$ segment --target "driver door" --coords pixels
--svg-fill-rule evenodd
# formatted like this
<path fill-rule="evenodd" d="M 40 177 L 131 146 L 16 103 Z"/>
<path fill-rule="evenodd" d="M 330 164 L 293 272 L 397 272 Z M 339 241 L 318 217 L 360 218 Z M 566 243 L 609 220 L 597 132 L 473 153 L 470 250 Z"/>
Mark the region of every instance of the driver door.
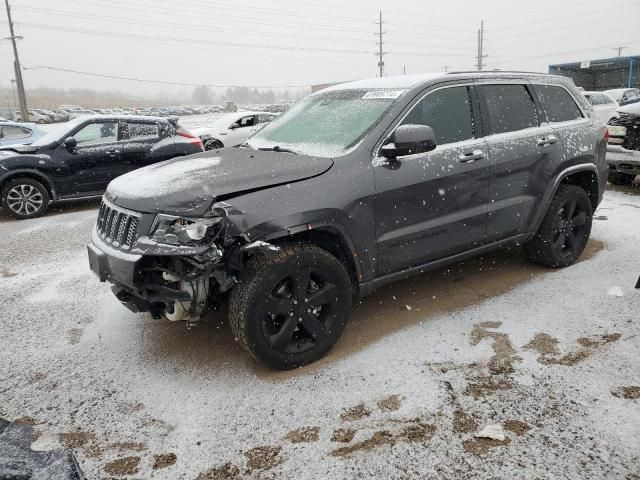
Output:
<path fill-rule="evenodd" d="M 378 275 L 389 274 L 447 257 L 483 245 L 488 214 L 488 196 L 490 173 L 490 164 L 485 141 L 480 130 L 479 122 L 475 122 L 471 99 L 476 97 L 472 87 L 465 84 L 435 89 L 421 98 L 398 125 L 426 125 L 432 127 L 436 136 L 436 149 L 429 152 L 403 156 L 393 160 L 377 161 L 374 169 L 377 193 L 375 201 L 378 268 Z"/>
<path fill-rule="evenodd" d="M 76 147 L 68 148 L 63 144 L 56 149 L 56 155 L 60 161 L 66 164 L 73 176 L 73 187 L 69 194 L 89 194 L 105 190 L 108 183 L 114 178 L 123 173 L 121 153 L 121 146 L 118 141 L 119 124 L 116 120 L 90 122 L 78 128 L 72 136 L 76 141 Z"/>

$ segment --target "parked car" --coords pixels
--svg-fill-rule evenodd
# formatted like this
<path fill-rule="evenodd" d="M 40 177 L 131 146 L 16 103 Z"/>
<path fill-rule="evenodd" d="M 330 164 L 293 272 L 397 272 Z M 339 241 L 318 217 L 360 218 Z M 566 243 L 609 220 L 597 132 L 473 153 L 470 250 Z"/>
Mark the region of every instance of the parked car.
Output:
<path fill-rule="evenodd" d="M 621 185 L 629 185 L 633 183 L 637 175 L 640 175 L 640 103 L 634 103 L 618 108 L 619 117 L 613 119 L 609 122 L 608 129 L 609 138 L 606 158 L 610 169 L 608 179 L 612 184 Z"/>
<path fill-rule="evenodd" d="M 42 124 L 51 123 L 51 118 L 47 115 L 37 112 L 33 110 L 28 110 L 28 117 L 26 120 L 22 118 L 20 111 L 14 111 L 14 117 L 17 122 L 26 122 Z"/>
<path fill-rule="evenodd" d="M 2 206 L 17 219 L 32 218 L 43 214 L 52 202 L 100 195 L 111 180 L 134 169 L 177 157 L 203 151 L 201 140 L 181 127 L 177 122 L 159 118 L 123 116 L 93 116 L 76 118 L 66 125 L 43 136 L 28 146 L 9 146 L 0 148 L 0 187 Z"/>
<path fill-rule="evenodd" d="M 203 142 L 205 150 L 209 150 L 235 146 L 242 144 L 252 135 L 258 131 L 268 123 L 278 116 L 274 114 L 257 112 L 238 112 L 223 116 L 209 125 L 192 129 L 192 132 L 198 136 Z"/>
<path fill-rule="evenodd" d="M 585 91 L 583 94 L 591 104 L 597 116 L 602 123 L 606 124 L 613 118 L 617 116 L 616 110 L 619 106 L 617 102 L 609 95 L 603 92 L 589 91 Z"/>
<path fill-rule="evenodd" d="M 26 144 L 30 144 L 46 134 L 43 130 L 34 124 L 26 123 L 17 123 L 9 121 L 0 121 L 0 147 L 9 145 Z"/>
<path fill-rule="evenodd" d="M 606 90 L 603 92 L 609 95 L 620 104 L 633 97 L 640 95 L 640 89 L 636 88 L 621 88 L 615 89 Z"/>
<path fill-rule="evenodd" d="M 144 168 L 113 180 L 106 189 L 88 250 L 90 267 L 102 281 L 109 281 L 117 298 L 128 308 L 171 320 L 197 321 L 208 309 L 228 302 L 229 321 L 235 338 L 258 360 L 274 368 L 292 368 L 317 360 L 337 341 L 350 314 L 353 295 L 361 297 L 391 282 L 510 244 L 522 244 L 532 261 L 554 268 L 574 264 L 589 239 L 593 211 L 601 201 L 606 183 L 606 130 L 571 80 L 563 77 L 502 72 L 475 72 L 377 78 L 329 87 L 300 101 L 238 148 L 225 148 Z"/>

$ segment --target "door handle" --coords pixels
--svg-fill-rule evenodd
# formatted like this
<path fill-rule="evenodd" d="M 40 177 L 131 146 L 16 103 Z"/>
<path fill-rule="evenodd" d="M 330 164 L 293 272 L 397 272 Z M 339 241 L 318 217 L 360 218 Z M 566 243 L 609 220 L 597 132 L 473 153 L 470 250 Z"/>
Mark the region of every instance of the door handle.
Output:
<path fill-rule="evenodd" d="M 110 155 L 116 155 L 120 154 L 120 150 L 115 149 L 113 150 L 107 150 L 105 153 L 105 154 Z"/>
<path fill-rule="evenodd" d="M 484 158 L 484 152 L 481 150 L 472 150 L 474 151 L 468 153 L 462 154 L 459 157 L 459 161 L 462 163 L 471 163 L 480 160 Z"/>
<path fill-rule="evenodd" d="M 537 143 L 540 146 L 546 146 L 551 145 L 557 143 L 558 139 L 555 135 L 549 135 L 544 137 L 538 138 Z"/>

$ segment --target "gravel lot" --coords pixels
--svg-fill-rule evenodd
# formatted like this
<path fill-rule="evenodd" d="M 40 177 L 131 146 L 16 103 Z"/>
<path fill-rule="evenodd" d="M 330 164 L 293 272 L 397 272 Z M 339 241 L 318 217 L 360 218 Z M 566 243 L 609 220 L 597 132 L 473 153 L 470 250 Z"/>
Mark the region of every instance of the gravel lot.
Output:
<path fill-rule="evenodd" d="M 85 250 L 99 202 L 63 205 L 44 218 L 15 222 L 0 214 L 0 416 L 35 425 L 34 449 L 73 448 L 88 478 L 226 479 L 239 478 L 443 478 L 640 479 L 640 291 L 633 288 L 640 273 L 640 187 L 608 192 L 596 215 L 591 243 L 578 264 L 557 272 L 529 265 L 516 247 L 396 284 L 364 299 L 336 348 L 322 362 L 291 372 L 272 372 L 258 366 L 235 343 L 221 315 L 215 315 L 191 329 L 126 311 L 88 269 Z M 505 427 L 505 441 L 474 438 L 474 434 L 491 423 Z"/>

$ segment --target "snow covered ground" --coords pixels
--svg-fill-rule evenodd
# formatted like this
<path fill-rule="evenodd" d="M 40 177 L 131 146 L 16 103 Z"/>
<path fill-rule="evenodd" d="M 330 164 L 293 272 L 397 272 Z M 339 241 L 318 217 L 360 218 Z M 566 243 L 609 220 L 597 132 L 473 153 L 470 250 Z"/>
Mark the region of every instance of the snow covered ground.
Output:
<path fill-rule="evenodd" d="M 191 329 L 126 311 L 88 269 L 85 249 L 96 214 L 97 203 L 65 206 L 43 218 L 18 222 L 0 216 L 0 416 L 35 425 L 34 449 L 47 449 L 62 446 L 73 448 L 88 478 L 221 479 L 244 478 L 441 478 L 640 479 L 640 290 L 633 289 L 640 273 L 640 187 L 608 192 L 595 218 L 591 244 L 578 264 L 556 272 L 527 264 L 518 249 L 506 250 L 396 284 L 363 300 L 337 347 L 322 362 L 291 372 L 271 372 L 255 364 L 236 344 L 220 314 Z M 473 435 L 491 424 L 503 427 L 505 440 L 479 439 Z"/>

